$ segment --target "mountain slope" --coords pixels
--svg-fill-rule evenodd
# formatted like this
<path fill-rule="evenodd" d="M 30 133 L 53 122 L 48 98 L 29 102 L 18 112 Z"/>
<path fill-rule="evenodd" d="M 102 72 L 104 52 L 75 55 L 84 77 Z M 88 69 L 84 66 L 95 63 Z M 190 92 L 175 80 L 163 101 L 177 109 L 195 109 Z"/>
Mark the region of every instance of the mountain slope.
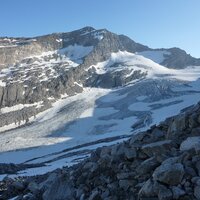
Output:
<path fill-rule="evenodd" d="M 9 179 L 5 179 L 1 184 L 2 195 L 1 198 L 5 199 L 13 197 L 20 199 L 26 198 L 31 199 L 70 199 L 156 199 L 162 200 L 165 199 L 190 199 L 192 200 L 199 199 L 199 182 L 200 170 L 199 165 L 200 161 L 199 156 L 199 147 L 200 141 L 199 130 L 200 122 L 199 118 L 200 114 L 200 107 L 198 103 L 197 105 L 186 109 L 176 116 L 167 119 L 157 126 L 150 127 L 151 129 L 133 136 L 128 141 L 108 147 L 98 148 L 89 158 L 77 165 L 70 168 L 65 168 L 53 172 L 44 176 L 38 177 L 26 178 L 16 181 Z"/>
<path fill-rule="evenodd" d="M 23 166 L 9 171 L 14 177 L 24 175 L 29 176 L 46 173 L 59 167 L 70 166 L 89 156 L 93 150 L 100 146 L 113 144 L 126 139 L 132 134 L 146 129 L 154 124 L 157 124 L 166 118 L 178 113 L 182 109 L 198 102 L 200 98 L 199 78 L 200 74 L 199 60 L 191 57 L 181 50 L 177 49 L 152 49 L 144 45 L 135 42 L 125 36 L 112 33 L 105 29 L 97 30 L 91 27 L 86 27 L 82 29 L 66 33 L 59 33 L 33 38 L 1 38 L 0 57 L 1 57 L 0 88 L 0 160 L 7 166 L 11 162 Z M 7 175 L 7 170 L 2 170 L 0 180 Z"/>
<path fill-rule="evenodd" d="M 33 38 L 0 38 L 0 57 L 2 69 L 0 75 L 0 108 L 17 106 L 24 109 L 19 112 L 13 112 L 9 114 L 2 113 L 0 127 L 14 123 L 20 125 L 29 122 L 34 116 L 50 107 L 52 102 L 61 98 L 61 95 L 73 95 L 83 91 L 83 86 L 92 87 L 102 87 L 106 88 L 122 86 L 132 81 L 146 77 L 146 69 L 149 61 L 144 64 L 143 61 L 135 63 L 132 67 L 126 66 L 126 57 L 121 67 L 123 70 L 109 71 L 102 75 L 92 70 L 88 70 L 92 65 L 96 66 L 98 63 L 105 62 L 110 59 L 112 60 L 115 53 L 120 56 L 120 52 L 129 52 L 149 58 L 153 61 L 160 65 L 160 69 L 163 68 L 162 64 L 171 68 L 183 68 L 192 65 L 199 65 L 199 59 L 192 58 L 183 51 L 178 49 L 170 49 L 154 50 L 133 41 L 126 36 L 113 34 L 105 29 L 97 30 L 91 27 L 86 27 L 82 29 L 66 33 L 59 33 Z M 159 60 L 155 59 L 155 54 L 163 58 Z M 130 59 L 141 59 L 135 55 Z"/>

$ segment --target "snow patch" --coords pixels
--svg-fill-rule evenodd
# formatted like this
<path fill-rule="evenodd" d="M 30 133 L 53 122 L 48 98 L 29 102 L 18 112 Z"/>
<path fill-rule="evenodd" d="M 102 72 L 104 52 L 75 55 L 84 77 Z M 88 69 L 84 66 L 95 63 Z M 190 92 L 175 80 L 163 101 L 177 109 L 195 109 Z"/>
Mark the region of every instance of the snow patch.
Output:
<path fill-rule="evenodd" d="M 128 51 L 120 51 L 116 53 L 112 53 L 110 59 L 109 59 L 106 61 L 98 63 L 96 65 L 88 67 L 90 68 L 88 69 L 94 68 L 96 69 L 96 73 L 99 74 L 103 74 L 107 72 L 108 71 L 113 71 L 127 69 L 125 68 L 132 70 L 139 70 L 142 72 L 148 72 L 148 77 L 151 78 L 157 74 L 165 74 L 170 72 L 170 70 L 156 63 L 149 59 L 145 58 L 142 56 L 127 52 Z M 119 66 L 115 66 L 116 63 Z M 133 73 L 133 72 L 134 71 L 130 72 Z"/>
<path fill-rule="evenodd" d="M 0 81 L 0 85 L 1 87 L 5 87 L 6 86 L 6 82 L 3 82 L 1 79 Z"/>
<path fill-rule="evenodd" d="M 148 51 L 138 52 L 135 54 L 140 55 L 152 60 L 153 61 L 159 64 L 163 62 L 165 60 L 166 56 L 170 55 L 171 53 L 165 50 L 156 50 L 152 51 Z"/>
<path fill-rule="evenodd" d="M 56 39 L 57 43 L 58 41 L 59 43 L 63 41 L 62 39 Z"/>
<path fill-rule="evenodd" d="M 39 108 L 43 105 L 43 101 L 39 101 L 41 102 L 32 103 L 34 104 L 19 104 L 14 106 L 1 108 L 0 111 L 2 114 L 15 111 L 22 110 L 24 108 L 36 106 L 34 107 Z"/>
<path fill-rule="evenodd" d="M 95 39 L 102 40 L 104 38 L 103 33 L 105 32 L 101 32 L 97 31 L 92 34 Z"/>
<path fill-rule="evenodd" d="M 96 73 L 99 74 L 104 74 L 110 71 L 120 71 L 126 69 L 132 70 L 130 71 L 131 75 L 135 70 L 139 71 L 139 70 L 143 73 L 147 73 L 147 74 L 146 78 L 155 79 L 160 79 L 161 77 L 164 79 L 176 79 L 186 81 L 196 81 L 200 76 L 200 67 L 198 66 L 190 66 L 185 69 L 170 69 L 156 63 L 150 59 L 146 58 L 143 56 L 136 54 L 130 53 L 126 51 L 120 51 L 116 53 L 112 53 L 110 58 L 106 61 L 97 63 L 96 65 L 93 65 L 88 68 L 88 70 L 93 69 L 95 69 Z"/>
<path fill-rule="evenodd" d="M 74 84 L 79 85 L 77 86 L 83 87 L 83 84 L 77 83 L 79 82 L 74 82 Z"/>
<path fill-rule="evenodd" d="M 15 45 L 7 44 L 5 45 L 1 45 L 0 48 L 6 48 L 17 47 L 19 45 Z"/>
<path fill-rule="evenodd" d="M 71 45 L 65 48 L 58 50 L 59 55 L 60 54 L 63 54 L 67 56 L 69 58 L 74 61 L 76 61 L 80 62 L 81 59 L 87 55 L 93 50 L 93 46 L 83 46 L 75 44 L 76 45 Z"/>

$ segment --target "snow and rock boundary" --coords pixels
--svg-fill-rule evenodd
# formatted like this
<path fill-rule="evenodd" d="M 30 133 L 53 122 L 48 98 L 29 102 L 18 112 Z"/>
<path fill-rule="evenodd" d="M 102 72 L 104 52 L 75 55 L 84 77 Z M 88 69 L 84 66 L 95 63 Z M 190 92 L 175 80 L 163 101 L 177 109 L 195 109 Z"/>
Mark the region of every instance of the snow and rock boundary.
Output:
<path fill-rule="evenodd" d="M 194 106 L 184 109 L 181 113 L 162 122 L 158 125 L 152 126 L 149 130 L 133 136 L 128 140 L 112 146 L 99 148 L 92 153 L 91 157 L 72 167 L 58 170 L 41 177 L 24 178 L 20 180 L 6 179 L 1 183 L 1 199 L 7 199 L 13 197 L 17 199 L 63 199 L 147 199 L 152 198 L 161 200 L 166 199 L 199 199 L 200 163 L 200 150 L 199 146 L 193 138 L 199 138 L 200 120 L 200 102 Z"/>

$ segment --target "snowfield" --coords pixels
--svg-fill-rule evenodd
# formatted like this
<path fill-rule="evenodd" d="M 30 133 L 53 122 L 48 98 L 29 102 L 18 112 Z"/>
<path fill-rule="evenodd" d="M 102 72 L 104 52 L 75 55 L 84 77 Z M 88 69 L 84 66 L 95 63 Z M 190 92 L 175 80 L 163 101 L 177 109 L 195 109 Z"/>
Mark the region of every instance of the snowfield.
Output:
<path fill-rule="evenodd" d="M 77 63 L 81 63 L 82 62 L 82 58 L 89 54 L 93 49 L 93 46 L 83 46 L 75 44 L 76 45 L 71 45 L 65 48 L 61 49 L 57 51 L 58 53 L 59 54 L 67 56 L 67 58 L 71 58 L 69 59 Z"/>
<path fill-rule="evenodd" d="M 92 68 L 94 68 L 95 69 L 97 74 L 104 74 L 111 71 L 121 71 L 125 69 L 127 69 L 131 70 L 130 74 L 126 76 L 130 76 L 134 71 L 139 70 L 144 73 L 148 73 L 147 74 L 146 78 L 153 79 L 161 78 L 162 76 L 162 79 L 176 79 L 186 81 L 193 81 L 197 80 L 200 76 L 200 67 L 198 66 L 189 66 L 185 69 L 179 70 L 174 69 L 170 69 L 159 64 L 160 63 L 164 60 L 164 55 L 168 55 L 171 53 L 164 51 L 149 51 L 133 54 L 135 53 L 130 53 L 126 51 L 120 51 L 116 53 L 112 53 L 110 58 L 106 61 L 98 63 L 89 67 L 88 70 Z"/>
<path fill-rule="evenodd" d="M 159 64 L 161 64 L 165 59 L 165 57 L 170 55 L 171 53 L 169 51 L 163 50 L 159 50 L 155 51 L 146 51 L 135 53 L 138 55 L 140 55 L 149 59 Z"/>

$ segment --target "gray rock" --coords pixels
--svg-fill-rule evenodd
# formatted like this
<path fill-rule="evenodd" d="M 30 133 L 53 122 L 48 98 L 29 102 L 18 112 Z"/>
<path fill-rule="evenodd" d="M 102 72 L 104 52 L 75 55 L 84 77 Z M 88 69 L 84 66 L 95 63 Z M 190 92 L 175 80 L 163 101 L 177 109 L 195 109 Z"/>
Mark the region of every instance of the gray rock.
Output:
<path fill-rule="evenodd" d="M 188 120 L 186 116 L 186 114 L 182 113 L 184 114 L 181 114 L 177 116 L 176 117 L 170 125 L 168 129 L 167 136 L 168 139 L 173 139 L 173 138 L 181 135 L 185 133 L 183 131 L 187 128 L 188 124 Z"/>
<path fill-rule="evenodd" d="M 114 145 L 111 150 L 111 156 L 121 156 L 125 154 L 125 151 L 124 144 L 122 143 L 118 145 Z"/>
<path fill-rule="evenodd" d="M 165 136 L 165 132 L 164 132 L 157 128 L 154 128 L 151 134 L 152 134 L 152 138 L 153 136 L 156 140 L 157 139 L 161 138 Z"/>
<path fill-rule="evenodd" d="M 131 180 L 120 180 L 119 182 L 119 186 L 121 189 L 122 187 L 124 191 L 127 191 L 130 186 L 132 186 L 132 184 Z"/>
<path fill-rule="evenodd" d="M 133 159 L 137 157 L 137 152 L 135 148 L 125 148 L 125 156 L 129 159 Z"/>
<path fill-rule="evenodd" d="M 73 196 L 74 190 L 71 185 L 70 185 L 65 177 L 57 177 L 48 189 L 44 192 L 43 197 L 44 200 L 51 200 L 71 199 L 71 200 L 74 199 Z"/>
<path fill-rule="evenodd" d="M 101 198 L 99 192 L 95 190 L 96 191 L 92 191 L 92 193 L 89 198 L 88 200 L 101 200 Z"/>
<path fill-rule="evenodd" d="M 110 193 L 108 189 L 107 189 L 102 193 L 101 198 L 104 199 L 108 197 Z"/>
<path fill-rule="evenodd" d="M 154 182 L 150 179 L 148 179 L 144 184 L 140 190 L 138 196 L 141 197 L 155 197 L 156 195 L 154 186 Z"/>
<path fill-rule="evenodd" d="M 143 174 L 149 173 L 156 168 L 159 164 L 157 160 L 156 161 L 155 157 L 154 157 L 147 159 L 140 164 L 136 169 L 137 174 L 140 175 L 145 175 Z"/>
<path fill-rule="evenodd" d="M 157 155 L 163 154 L 167 152 L 169 152 L 172 147 L 172 141 L 170 140 L 163 140 L 165 141 L 160 141 L 148 144 L 142 146 L 142 151 L 150 157 Z"/>
<path fill-rule="evenodd" d="M 165 66 L 179 69 L 183 68 L 189 64 L 190 62 L 190 65 L 195 65 L 200 62 L 199 59 L 196 59 L 194 58 L 190 55 L 185 52 L 185 51 L 178 48 L 171 48 L 167 50 L 172 54 L 166 56 L 166 58 L 161 64 Z M 177 59 L 174 59 L 175 58 Z"/>
<path fill-rule="evenodd" d="M 189 126 L 190 128 L 194 128 L 198 126 L 198 117 L 197 113 L 192 113 L 194 114 L 190 115 L 188 120 Z"/>
<path fill-rule="evenodd" d="M 173 199 L 179 199 L 181 196 L 185 195 L 186 192 L 182 189 L 178 187 L 174 186 L 172 187 Z"/>
<path fill-rule="evenodd" d="M 196 181 L 196 185 L 200 186 L 200 178 Z"/>
<path fill-rule="evenodd" d="M 185 172 L 192 177 L 198 176 L 197 175 L 197 174 L 195 170 L 191 167 L 185 166 Z"/>
<path fill-rule="evenodd" d="M 153 175 L 153 179 L 169 185 L 176 185 L 180 184 L 185 172 L 184 169 L 183 165 L 179 163 L 172 164 L 164 163 L 166 164 L 161 164 L 161 166 L 157 167 L 154 172 Z"/>
<path fill-rule="evenodd" d="M 15 189 L 20 191 L 24 189 L 25 187 L 23 183 L 22 182 L 16 181 L 17 182 L 13 182 L 12 185 Z"/>
<path fill-rule="evenodd" d="M 98 165 L 97 164 L 93 162 L 86 162 L 86 163 L 83 167 L 84 170 L 89 170 L 87 169 L 91 170 L 92 168 L 96 168 L 94 167 Z"/>
<path fill-rule="evenodd" d="M 29 193 L 23 196 L 23 200 L 37 200 L 38 198 L 31 193 Z M 21 199 L 20 198 L 20 200 L 21 200 Z"/>
<path fill-rule="evenodd" d="M 200 161 L 197 161 L 196 164 L 196 168 L 198 172 L 199 177 L 200 175 Z"/>
<path fill-rule="evenodd" d="M 200 198 L 200 186 L 196 186 L 194 189 L 194 196 L 199 200 Z"/>
<path fill-rule="evenodd" d="M 119 180 L 124 179 L 133 179 L 135 175 L 135 172 L 120 172 L 122 173 L 118 173 L 117 176 L 117 177 Z"/>
<path fill-rule="evenodd" d="M 53 184 L 53 183 L 56 179 L 57 178 L 57 174 L 55 173 L 51 173 L 46 180 L 42 182 L 38 185 L 39 189 L 40 190 L 45 191 L 49 186 L 50 188 L 51 184 Z"/>
<path fill-rule="evenodd" d="M 34 182 L 30 182 L 27 188 L 30 192 L 35 193 L 37 193 L 39 190 L 39 185 L 38 184 Z"/>
<path fill-rule="evenodd" d="M 200 177 L 196 176 L 192 178 L 191 181 L 193 184 L 197 184 L 198 181 L 200 184 Z"/>
<path fill-rule="evenodd" d="M 159 200 L 171 200 L 173 196 L 171 190 L 167 188 L 164 186 L 163 186 L 159 188 L 159 191 L 158 196 Z"/>
<path fill-rule="evenodd" d="M 187 151 L 185 150 L 195 149 L 199 147 L 200 145 L 200 137 L 198 136 L 194 137 L 189 137 L 181 143 L 180 148 L 181 151 Z"/>

